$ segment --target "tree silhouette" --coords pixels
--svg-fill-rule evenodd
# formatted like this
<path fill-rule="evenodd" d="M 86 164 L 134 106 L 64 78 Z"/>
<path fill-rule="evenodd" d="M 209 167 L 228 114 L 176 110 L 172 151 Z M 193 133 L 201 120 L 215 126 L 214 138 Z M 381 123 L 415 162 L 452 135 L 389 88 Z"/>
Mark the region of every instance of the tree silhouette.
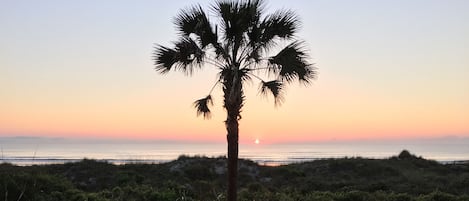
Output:
<path fill-rule="evenodd" d="M 224 107 L 227 113 L 225 124 L 227 131 L 228 153 L 228 188 L 227 197 L 229 201 L 236 201 L 237 193 L 238 143 L 238 122 L 241 118 L 240 113 L 245 101 L 243 85 L 248 81 L 260 80 L 260 93 L 264 95 L 272 94 L 276 105 L 281 104 L 284 99 L 283 94 L 285 85 L 297 81 L 303 84 L 309 84 L 315 77 L 315 69 L 312 64 L 307 61 L 308 57 L 302 41 L 298 40 L 295 35 L 298 30 L 300 22 L 296 14 L 289 10 L 282 9 L 270 14 L 264 14 L 264 0 L 244 0 L 236 1 L 220 0 L 214 2 L 208 10 L 213 18 L 209 18 L 208 12 L 199 5 L 195 5 L 190 8 L 181 10 L 179 14 L 174 18 L 174 23 L 180 36 L 179 40 L 174 43 L 174 47 L 167 47 L 159 45 L 155 47 L 154 58 L 157 72 L 164 74 L 172 70 L 181 71 L 187 75 L 192 75 L 194 69 L 209 66 L 219 70 L 217 84 L 222 84 Z M 210 118 L 210 105 L 212 105 L 212 98 L 210 94 L 205 97 L 194 102 L 198 115 L 202 115 L 206 118 Z M 260 77 L 261 74 L 272 80 L 266 81 Z M 287 44 L 282 47 L 278 44 Z"/>

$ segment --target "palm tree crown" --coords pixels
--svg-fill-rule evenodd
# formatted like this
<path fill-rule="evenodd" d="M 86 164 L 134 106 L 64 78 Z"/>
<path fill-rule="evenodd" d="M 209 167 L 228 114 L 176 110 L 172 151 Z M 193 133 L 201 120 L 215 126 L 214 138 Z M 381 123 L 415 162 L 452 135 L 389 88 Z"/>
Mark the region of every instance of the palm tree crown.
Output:
<path fill-rule="evenodd" d="M 307 62 L 308 55 L 303 47 L 303 42 L 295 38 L 300 23 L 298 17 L 290 10 L 279 10 L 271 14 L 263 15 L 264 7 L 264 0 L 249 0 L 247 1 L 216 1 L 210 9 L 215 15 L 215 19 L 210 19 L 204 9 L 199 5 L 181 11 L 173 20 L 180 35 L 179 41 L 175 42 L 173 48 L 166 47 L 160 45 L 155 48 L 154 59 L 157 71 L 164 74 L 172 70 L 178 70 L 183 72 L 187 75 L 191 75 L 194 69 L 206 66 L 214 66 L 219 69 L 219 83 L 223 84 L 226 99 L 233 99 L 240 95 L 244 99 L 243 94 L 233 94 L 236 83 L 240 82 L 241 86 L 246 81 L 256 79 L 260 80 L 260 90 L 261 94 L 271 93 L 274 97 L 276 106 L 284 100 L 283 94 L 284 84 L 296 81 L 307 84 L 315 77 L 315 71 L 313 65 Z M 210 115 L 209 105 L 213 102 L 209 94 L 204 98 L 197 100 L 194 104 L 197 110 L 197 114 L 209 119 Z M 290 43 L 275 54 L 271 54 L 277 44 L 283 41 Z M 264 73 L 275 77 L 275 80 L 265 81 L 259 77 L 259 73 Z"/>

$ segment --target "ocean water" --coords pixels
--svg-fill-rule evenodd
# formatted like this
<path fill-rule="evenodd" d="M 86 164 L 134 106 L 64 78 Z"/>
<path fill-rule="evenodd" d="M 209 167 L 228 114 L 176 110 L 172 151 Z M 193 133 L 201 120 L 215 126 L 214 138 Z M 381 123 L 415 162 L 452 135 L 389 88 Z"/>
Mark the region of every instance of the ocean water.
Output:
<path fill-rule="evenodd" d="M 6 138 L 0 138 L 1 157 L 0 161 L 21 165 L 64 163 L 78 161 L 84 158 L 102 160 L 116 164 L 135 163 L 161 163 L 177 159 L 180 155 L 218 157 L 226 155 L 226 143 L 197 143 L 185 142 L 151 141 L 144 142 L 134 141 L 99 140 L 79 140 L 52 138 L 14 137 Z M 240 144 L 240 158 L 249 159 L 263 165 L 279 165 L 328 158 L 357 157 L 374 158 L 388 158 L 399 154 L 399 152 L 405 149 L 418 156 L 442 162 L 469 161 L 469 138 L 441 138 L 439 139 L 422 139 L 394 141 L 356 141 L 342 142 L 338 141 L 282 144 Z"/>

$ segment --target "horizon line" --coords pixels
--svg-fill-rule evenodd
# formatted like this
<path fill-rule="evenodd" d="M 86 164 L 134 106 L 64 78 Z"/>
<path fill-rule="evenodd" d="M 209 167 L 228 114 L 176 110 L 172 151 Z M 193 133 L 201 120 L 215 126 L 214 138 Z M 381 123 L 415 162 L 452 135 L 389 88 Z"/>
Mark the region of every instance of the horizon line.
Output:
<path fill-rule="evenodd" d="M 114 142 L 143 143 L 192 143 L 196 144 L 211 143 L 226 143 L 226 141 L 216 140 L 193 140 L 160 138 L 148 139 L 128 138 L 118 137 L 114 138 L 106 137 L 63 137 L 45 136 L 23 135 L 12 135 L 10 136 L 0 136 L 0 140 L 52 140 L 75 141 L 93 141 L 98 142 Z M 420 137 L 397 138 L 367 138 L 345 139 L 339 139 L 335 138 L 331 139 L 309 140 L 298 140 L 278 141 L 263 143 L 264 144 L 270 144 L 274 145 L 279 144 L 295 144 L 318 143 L 347 143 L 374 142 L 401 142 L 424 141 L 454 140 L 469 140 L 469 134 L 467 135 L 454 135 L 438 136 L 426 137 L 418 136 Z M 240 141 L 239 144 L 251 144 L 250 141 Z"/>

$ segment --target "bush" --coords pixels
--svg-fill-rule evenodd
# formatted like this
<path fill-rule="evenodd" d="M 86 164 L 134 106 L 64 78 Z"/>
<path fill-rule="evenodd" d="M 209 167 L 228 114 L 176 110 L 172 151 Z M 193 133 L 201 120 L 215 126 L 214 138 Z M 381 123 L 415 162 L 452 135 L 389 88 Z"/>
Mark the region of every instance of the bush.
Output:
<path fill-rule="evenodd" d="M 446 193 L 438 191 L 435 191 L 427 195 L 420 196 L 418 199 L 418 201 L 456 201 L 458 200 L 456 196 Z"/>

